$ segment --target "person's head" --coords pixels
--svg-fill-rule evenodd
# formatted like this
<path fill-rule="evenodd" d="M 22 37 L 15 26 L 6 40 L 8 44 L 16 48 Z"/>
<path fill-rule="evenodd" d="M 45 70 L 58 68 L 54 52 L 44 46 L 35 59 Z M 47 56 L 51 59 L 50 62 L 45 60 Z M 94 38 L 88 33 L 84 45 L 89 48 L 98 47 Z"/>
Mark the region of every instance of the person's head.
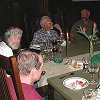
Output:
<path fill-rule="evenodd" d="M 40 79 L 42 71 L 43 65 L 43 58 L 41 54 L 38 54 L 30 50 L 21 50 L 18 55 L 17 58 L 17 59 L 19 66 L 19 72 L 22 77 L 25 76 L 23 77 L 28 77 L 32 83 Z"/>
<path fill-rule="evenodd" d="M 4 35 L 5 40 L 8 45 L 14 50 L 19 48 L 20 44 L 23 31 L 19 28 L 17 27 L 9 27 L 11 28 L 7 29 Z"/>
<path fill-rule="evenodd" d="M 88 9 L 85 9 L 81 10 L 81 18 L 84 18 L 89 19 L 90 15 L 90 11 Z"/>
<path fill-rule="evenodd" d="M 53 23 L 50 17 L 48 16 L 43 16 L 42 18 L 41 16 L 40 23 L 41 27 L 47 31 L 50 31 L 53 27 Z"/>

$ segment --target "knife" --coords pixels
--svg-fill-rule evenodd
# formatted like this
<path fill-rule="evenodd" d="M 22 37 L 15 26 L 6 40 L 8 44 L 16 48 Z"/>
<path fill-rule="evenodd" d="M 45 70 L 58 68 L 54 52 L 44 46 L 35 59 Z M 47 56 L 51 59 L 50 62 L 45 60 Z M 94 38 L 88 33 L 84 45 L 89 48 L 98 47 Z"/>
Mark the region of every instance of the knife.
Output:
<path fill-rule="evenodd" d="M 60 77 L 59 79 L 61 79 L 67 76 L 71 76 L 74 75 L 74 72 L 72 72 L 68 74 Z"/>

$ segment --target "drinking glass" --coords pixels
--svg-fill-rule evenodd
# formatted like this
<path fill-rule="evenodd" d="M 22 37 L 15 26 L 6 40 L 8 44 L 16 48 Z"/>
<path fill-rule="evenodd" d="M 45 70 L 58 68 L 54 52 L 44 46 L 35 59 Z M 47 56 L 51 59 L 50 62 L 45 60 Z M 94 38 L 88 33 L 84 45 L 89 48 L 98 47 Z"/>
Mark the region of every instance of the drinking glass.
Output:
<path fill-rule="evenodd" d="M 55 40 L 52 41 L 52 47 L 53 45 L 52 49 L 53 57 L 55 56 L 56 52 L 58 52 L 57 43 L 57 41 Z"/>
<path fill-rule="evenodd" d="M 89 73 L 91 74 L 92 80 L 91 79 L 90 84 L 97 84 L 97 81 L 93 78 L 95 78 L 95 75 L 99 70 L 98 64 L 90 63 L 89 62 L 88 69 Z"/>
<path fill-rule="evenodd" d="M 45 60 L 46 62 L 51 61 L 52 49 L 52 44 L 48 41 L 45 45 L 44 50 Z"/>
<path fill-rule="evenodd" d="M 71 60 L 69 56 L 65 58 L 67 59 L 66 60 L 65 65 L 68 65 L 66 64 L 70 65 L 72 61 L 72 58 Z"/>
<path fill-rule="evenodd" d="M 64 42 L 64 39 L 60 37 L 57 41 L 57 48 L 61 51 L 63 51 L 61 44 Z"/>
<path fill-rule="evenodd" d="M 84 96 L 84 100 L 96 100 L 96 92 L 92 89 L 88 89 L 83 92 Z"/>
<path fill-rule="evenodd" d="M 85 73 L 89 73 L 88 72 L 87 68 L 90 61 L 91 60 L 87 57 L 83 57 L 82 60 L 83 65 L 83 69 L 85 69 Z"/>
<path fill-rule="evenodd" d="M 62 63 L 63 59 L 61 53 L 61 51 L 59 51 L 55 53 L 54 58 L 54 62 L 60 64 L 58 63 Z"/>
<path fill-rule="evenodd" d="M 93 37 L 92 43 L 93 41 L 93 44 L 98 44 L 100 40 L 96 35 Z"/>
<path fill-rule="evenodd" d="M 57 42 L 61 47 L 61 45 L 64 41 L 64 39 L 60 37 L 57 41 Z"/>

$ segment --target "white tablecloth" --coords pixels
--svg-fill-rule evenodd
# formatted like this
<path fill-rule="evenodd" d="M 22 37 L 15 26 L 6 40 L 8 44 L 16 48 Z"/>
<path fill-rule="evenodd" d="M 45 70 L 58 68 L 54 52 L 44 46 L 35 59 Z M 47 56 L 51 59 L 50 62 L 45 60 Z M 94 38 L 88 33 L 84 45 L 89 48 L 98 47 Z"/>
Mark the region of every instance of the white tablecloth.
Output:
<path fill-rule="evenodd" d="M 42 76 L 38 83 L 39 88 L 40 87 L 49 84 L 47 82 L 47 78 L 53 77 L 59 75 L 74 71 L 77 70 L 81 70 L 78 68 L 79 69 L 75 68 L 72 68 L 67 65 L 65 65 L 66 59 L 64 59 L 62 63 L 58 64 L 53 61 L 52 61 L 45 63 L 44 64 L 43 70 L 46 71 L 45 75 Z M 88 52 L 87 54 L 80 55 L 72 57 L 70 57 L 70 59 L 74 59 L 78 61 L 81 61 L 82 57 L 84 57 L 89 56 Z M 100 51 L 96 51 L 98 52 L 94 52 L 94 54 L 100 54 Z"/>

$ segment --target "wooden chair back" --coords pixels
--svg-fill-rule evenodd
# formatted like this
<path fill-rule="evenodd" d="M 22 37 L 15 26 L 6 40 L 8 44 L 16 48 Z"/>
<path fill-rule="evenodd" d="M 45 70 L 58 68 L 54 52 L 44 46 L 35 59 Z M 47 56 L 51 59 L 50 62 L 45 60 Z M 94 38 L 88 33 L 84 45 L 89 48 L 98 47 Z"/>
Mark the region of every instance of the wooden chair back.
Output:
<path fill-rule="evenodd" d="M 12 56 L 13 57 L 7 57 L 0 55 L 0 100 L 12 100 L 11 94 L 7 83 L 7 74 L 9 74 L 11 76 L 13 83 L 16 94 L 18 100 L 25 100 L 24 97 L 24 96 L 21 83 L 19 75 L 18 63 L 17 62 L 16 57 Z"/>

